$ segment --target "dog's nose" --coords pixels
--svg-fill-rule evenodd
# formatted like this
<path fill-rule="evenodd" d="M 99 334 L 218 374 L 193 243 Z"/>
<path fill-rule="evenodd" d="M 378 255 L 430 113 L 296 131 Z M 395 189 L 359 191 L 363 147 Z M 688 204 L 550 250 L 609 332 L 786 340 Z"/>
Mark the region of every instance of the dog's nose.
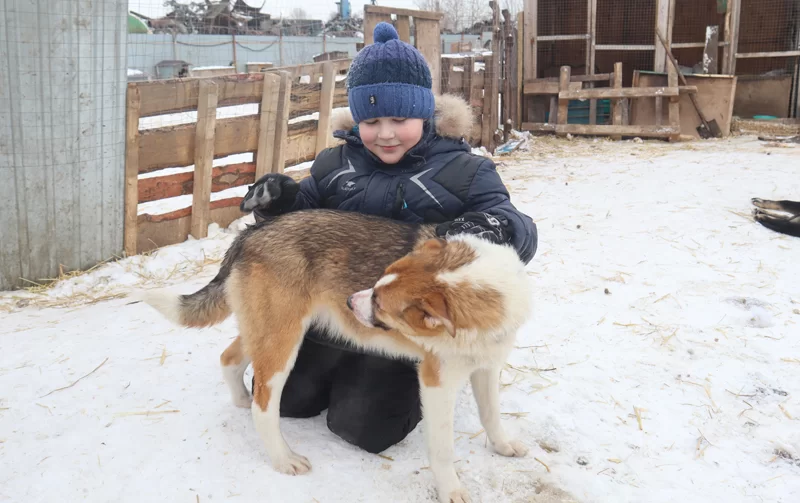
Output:
<path fill-rule="evenodd" d="M 352 295 L 347 298 L 346 303 L 347 307 L 351 310 L 353 310 L 352 297 Z"/>

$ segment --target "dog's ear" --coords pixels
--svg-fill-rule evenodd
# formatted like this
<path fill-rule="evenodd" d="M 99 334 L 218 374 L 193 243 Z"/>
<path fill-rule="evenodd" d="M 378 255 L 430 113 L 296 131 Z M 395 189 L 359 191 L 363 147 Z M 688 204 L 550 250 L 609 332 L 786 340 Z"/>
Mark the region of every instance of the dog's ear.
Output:
<path fill-rule="evenodd" d="M 450 336 L 455 338 L 456 334 L 455 321 L 448 307 L 445 297 L 440 293 L 433 293 L 426 296 L 421 300 L 420 305 L 425 314 L 423 322 L 428 329 L 435 329 L 443 326 Z"/>

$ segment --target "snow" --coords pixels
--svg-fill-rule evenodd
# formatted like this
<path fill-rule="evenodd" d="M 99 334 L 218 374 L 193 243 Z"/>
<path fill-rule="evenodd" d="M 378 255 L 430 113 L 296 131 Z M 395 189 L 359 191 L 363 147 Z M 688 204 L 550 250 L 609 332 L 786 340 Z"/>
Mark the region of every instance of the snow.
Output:
<path fill-rule="evenodd" d="M 144 75 L 144 72 L 140 70 L 132 69 L 128 68 L 127 71 L 127 76 L 129 77 L 133 76 Z"/>
<path fill-rule="evenodd" d="M 533 317 L 521 331 L 503 378 L 501 401 L 506 429 L 532 447 L 528 458 L 505 459 L 489 451 L 467 386 L 461 393 L 455 416 L 457 470 L 475 502 L 800 502 L 800 340 L 797 336 L 800 319 L 800 240 L 769 231 L 749 219 L 750 197 L 782 199 L 800 194 L 799 149 L 772 148 L 750 138 L 675 144 L 533 138 L 528 151 L 495 158 L 515 204 L 537 221 L 541 245 L 528 270 L 537 287 Z M 435 501 L 421 424 L 404 441 L 378 456 L 355 449 L 326 430 L 325 417 L 281 420 L 287 441 L 314 464 L 311 474 L 291 478 L 272 471 L 248 411 L 232 406 L 218 366 L 219 355 L 236 334 L 234 319 L 205 330 L 175 328 L 149 308 L 121 297 L 136 287 L 170 286 L 191 293 L 213 278 L 221 256 L 250 216 L 223 230 L 212 224 L 210 236 L 115 262 L 60 283 L 44 293 L 9 292 L 0 296 L 0 342 L 0 501 L 214 501 L 325 502 Z"/>
<path fill-rule="evenodd" d="M 225 69 L 229 69 L 233 68 L 232 66 L 228 65 L 215 66 L 211 65 L 213 66 L 206 66 L 192 67 L 192 70 L 214 70 Z"/>

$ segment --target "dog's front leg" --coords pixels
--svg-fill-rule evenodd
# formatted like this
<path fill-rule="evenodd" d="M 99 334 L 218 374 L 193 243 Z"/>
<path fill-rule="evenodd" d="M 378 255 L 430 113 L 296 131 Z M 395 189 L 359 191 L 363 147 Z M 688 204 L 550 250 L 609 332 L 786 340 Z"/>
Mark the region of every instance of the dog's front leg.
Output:
<path fill-rule="evenodd" d="M 481 422 L 494 449 L 503 456 L 524 456 L 528 451 L 527 447 L 519 441 L 509 439 L 501 423 L 499 399 L 500 368 L 478 369 L 471 376 L 471 380 L 473 391 L 478 407 Z"/>
<path fill-rule="evenodd" d="M 293 367 L 300 344 L 297 343 L 296 347 L 275 345 L 267 346 L 267 350 L 253 356 L 254 383 L 252 409 L 253 419 L 258 433 L 264 443 L 269 457 L 275 470 L 285 474 L 294 475 L 304 474 L 311 469 L 311 464 L 307 458 L 294 452 L 289 446 L 282 435 L 280 427 L 280 404 L 283 389 L 289 374 Z"/>
<path fill-rule="evenodd" d="M 424 431 L 429 454 L 430 468 L 434 476 L 440 501 L 444 503 L 466 503 L 470 502 L 468 493 L 462 488 L 454 467 L 454 409 L 457 393 L 466 378 L 466 373 L 455 368 L 447 368 L 446 363 L 441 363 L 434 356 L 426 356 L 420 367 L 420 386 L 423 411 Z"/>

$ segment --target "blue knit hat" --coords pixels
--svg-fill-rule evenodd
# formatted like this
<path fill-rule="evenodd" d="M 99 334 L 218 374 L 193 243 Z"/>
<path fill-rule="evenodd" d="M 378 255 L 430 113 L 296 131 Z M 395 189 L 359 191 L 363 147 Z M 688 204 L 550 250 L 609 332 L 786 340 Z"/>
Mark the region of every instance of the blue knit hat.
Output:
<path fill-rule="evenodd" d="M 382 21 L 374 28 L 374 43 L 363 48 L 354 59 L 350 67 L 347 79 L 347 85 L 350 111 L 356 123 L 373 118 L 384 117 L 414 118 L 429 119 L 434 115 L 434 97 L 432 91 L 432 79 L 429 67 L 421 53 L 411 45 L 399 40 L 397 32 L 391 24 Z"/>

